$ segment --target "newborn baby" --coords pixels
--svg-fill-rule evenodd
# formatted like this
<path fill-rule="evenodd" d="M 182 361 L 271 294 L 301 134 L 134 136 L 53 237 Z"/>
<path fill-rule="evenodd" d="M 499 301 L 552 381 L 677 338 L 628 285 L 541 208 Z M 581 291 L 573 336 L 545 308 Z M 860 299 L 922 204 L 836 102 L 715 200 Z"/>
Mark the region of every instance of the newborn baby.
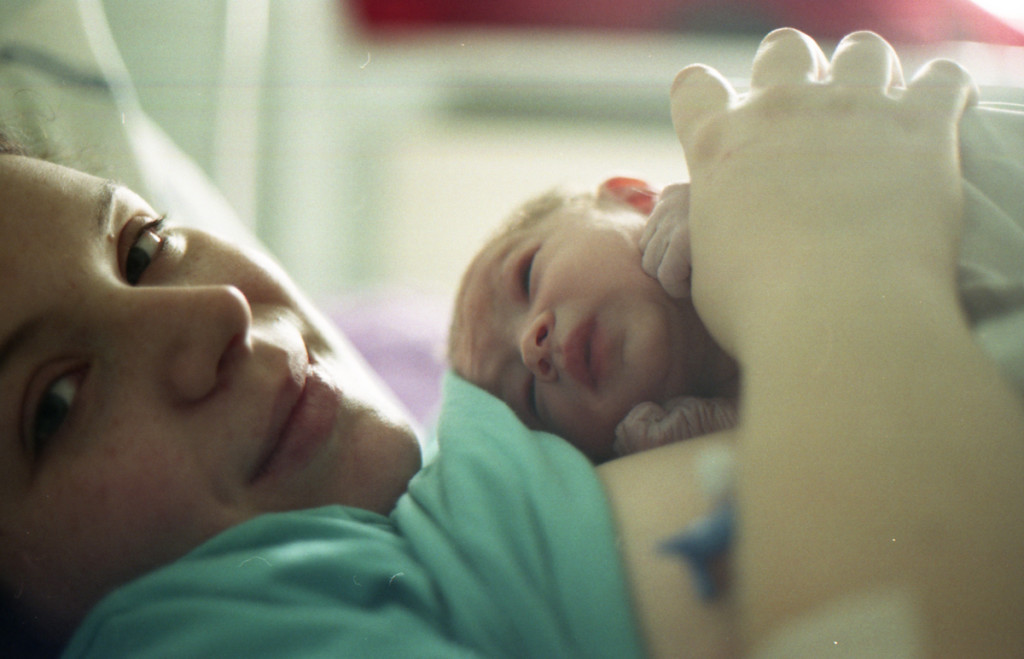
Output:
<path fill-rule="evenodd" d="M 595 194 L 548 193 L 524 204 L 470 262 L 457 295 L 449 342 L 449 363 L 458 374 L 504 400 L 528 426 L 562 435 L 597 463 L 637 450 L 731 426 L 735 423 L 738 365 L 712 340 L 687 297 L 675 298 L 641 268 L 640 239 L 649 216 L 660 195 L 651 185 L 636 179 L 617 176 L 602 183 Z M 660 208 L 685 213 L 685 186 L 673 186 L 673 194 Z"/>

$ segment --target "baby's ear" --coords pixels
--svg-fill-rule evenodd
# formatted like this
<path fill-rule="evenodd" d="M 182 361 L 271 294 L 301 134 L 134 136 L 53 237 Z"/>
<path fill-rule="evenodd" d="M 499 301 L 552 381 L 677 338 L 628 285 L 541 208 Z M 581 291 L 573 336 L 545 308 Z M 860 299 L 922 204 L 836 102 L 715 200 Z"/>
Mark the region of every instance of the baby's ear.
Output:
<path fill-rule="evenodd" d="M 640 179 L 620 176 L 611 178 L 603 182 L 598 188 L 598 199 L 600 203 L 610 202 L 628 205 L 644 215 L 649 215 L 657 202 L 660 194 L 660 190 Z"/>

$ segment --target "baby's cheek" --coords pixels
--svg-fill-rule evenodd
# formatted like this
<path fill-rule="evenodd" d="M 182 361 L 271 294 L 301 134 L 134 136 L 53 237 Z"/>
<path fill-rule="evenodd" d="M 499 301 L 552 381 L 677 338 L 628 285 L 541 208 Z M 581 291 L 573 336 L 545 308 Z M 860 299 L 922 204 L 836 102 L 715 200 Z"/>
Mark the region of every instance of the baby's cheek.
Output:
<path fill-rule="evenodd" d="M 567 405 L 559 411 L 554 405 L 552 410 L 557 419 L 556 427 L 549 430 L 566 439 L 593 460 L 602 461 L 613 457 L 612 445 L 615 439 L 614 432 L 619 420 L 617 406 L 598 409 L 590 409 L 582 406 L 575 402 Z"/>

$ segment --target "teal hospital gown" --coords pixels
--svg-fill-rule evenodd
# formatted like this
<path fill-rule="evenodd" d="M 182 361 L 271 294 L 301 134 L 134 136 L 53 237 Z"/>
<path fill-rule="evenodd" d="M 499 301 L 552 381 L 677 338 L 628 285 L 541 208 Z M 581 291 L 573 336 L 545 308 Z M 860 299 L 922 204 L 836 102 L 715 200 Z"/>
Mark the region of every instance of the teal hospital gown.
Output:
<path fill-rule="evenodd" d="M 965 201 L 964 212 L 964 229 L 958 281 L 963 307 L 973 327 L 975 339 L 1000 368 L 1010 383 L 1024 396 L 1024 105 L 1001 103 L 986 103 L 968 110 L 961 124 L 960 138 Z"/>
<path fill-rule="evenodd" d="M 73 637 L 65 657 L 167 657 L 176 656 L 315 657 L 634 657 L 642 654 L 608 506 L 592 467 L 574 448 L 552 436 L 527 430 L 499 400 L 449 374 L 438 432 L 440 455 L 417 475 L 390 517 L 340 506 L 266 515 L 223 532 L 181 559 L 115 591 L 98 605 Z"/>

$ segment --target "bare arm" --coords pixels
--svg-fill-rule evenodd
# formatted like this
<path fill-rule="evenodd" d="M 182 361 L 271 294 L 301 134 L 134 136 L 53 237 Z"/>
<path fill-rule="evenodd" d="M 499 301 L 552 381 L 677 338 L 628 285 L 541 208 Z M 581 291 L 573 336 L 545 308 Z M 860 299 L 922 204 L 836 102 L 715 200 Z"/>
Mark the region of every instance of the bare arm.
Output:
<path fill-rule="evenodd" d="M 739 475 L 741 527 L 736 559 L 745 634 L 754 646 L 792 618 L 828 601 L 878 587 L 891 587 L 904 593 L 915 607 L 930 656 L 1013 656 L 1024 648 L 1021 625 L 1024 615 L 1024 537 L 1022 531 L 1024 492 L 1024 420 L 1016 398 L 971 339 L 953 298 L 922 285 L 875 296 L 852 290 L 839 305 L 823 295 L 819 313 L 810 317 L 804 305 L 777 305 L 772 316 L 776 332 L 767 328 L 750 350 Z"/>
<path fill-rule="evenodd" d="M 730 650 L 725 638 L 733 625 L 745 652 L 753 652 L 800 620 L 835 602 L 882 589 L 900 594 L 921 626 L 912 630 L 929 656 L 1014 656 L 1024 643 L 1024 417 L 1018 400 L 974 343 L 958 308 L 953 276 L 961 220 L 955 125 L 969 92 L 969 82 L 957 68 L 941 63 L 904 92 L 897 59 L 877 37 L 860 35 L 843 43 L 831 63 L 801 34 L 786 32 L 769 35 L 755 59 L 753 94 L 739 103 L 726 83 L 704 68 L 684 71 L 673 90 L 673 113 L 692 173 L 693 299 L 715 337 L 738 357 L 744 373 L 741 425 L 737 430 L 739 538 L 734 557 L 734 603 L 699 610 L 710 622 L 693 633 Z M 664 557 L 652 557 L 650 547 L 700 513 L 703 502 L 689 483 L 695 446 L 689 442 L 610 463 L 602 472 L 619 519 L 642 622 L 656 654 L 678 654 L 689 646 L 680 631 L 663 628 L 673 606 L 683 622 L 698 607 L 681 569 L 674 584 Z M 657 488 L 646 472 L 658 473 Z"/>
<path fill-rule="evenodd" d="M 729 594 L 710 603 L 700 601 L 689 572 L 679 557 L 660 550 L 659 546 L 684 527 L 709 512 L 711 503 L 698 486 L 694 473 L 701 452 L 715 445 L 734 445 L 732 430 L 659 447 L 608 462 L 599 467 L 620 532 L 621 549 L 631 583 L 638 618 L 652 656 L 703 659 L 737 656 L 739 646 L 733 600 Z"/>

